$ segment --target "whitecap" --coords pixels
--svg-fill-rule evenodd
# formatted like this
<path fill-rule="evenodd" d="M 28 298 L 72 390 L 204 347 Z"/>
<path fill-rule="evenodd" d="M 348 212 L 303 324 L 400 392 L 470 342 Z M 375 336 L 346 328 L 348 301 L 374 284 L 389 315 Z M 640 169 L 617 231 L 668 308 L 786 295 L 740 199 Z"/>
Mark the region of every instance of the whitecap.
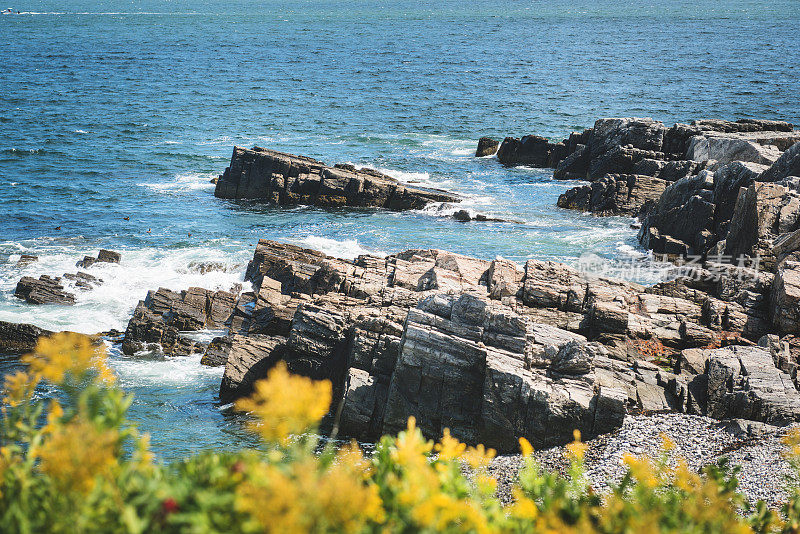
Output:
<path fill-rule="evenodd" d="M 210 181 L 219 174 L 216 173 L 188 173 L 176 175 L 174 179 L 168 182 L 138 183 L 137 186 L 146 187 L 154 191 L 162 193 L 173 191 L 202 190 L 203 189 L 213 189 L 217 186 Z"/>
<path fill-rule="evenodd" d="M 360 255 L 370 255 L 383 257 L 387 255 L 385 252 L 370 250 L 360 245 L 356 239 L 351 239 L 339 240 L 317 236 L 307 236 L 307 237 L 294 241 L 299 245 L 308 247 L 312 249 L 320 251 L 330 256 L 346 259 L 354 259 Z"/>

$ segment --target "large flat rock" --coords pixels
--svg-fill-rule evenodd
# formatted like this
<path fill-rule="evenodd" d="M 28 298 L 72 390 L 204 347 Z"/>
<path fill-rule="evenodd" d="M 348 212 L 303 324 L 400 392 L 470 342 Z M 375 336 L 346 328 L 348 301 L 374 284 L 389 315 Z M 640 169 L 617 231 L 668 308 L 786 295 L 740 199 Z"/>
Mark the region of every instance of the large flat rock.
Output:
<path fill-rule="evenodd" d="M 256 147 L 252 150 L 234 146 L 230 165 L 217 180 L 215 196 L 220 198 L 265 200 L 282 205 L 313 205 L 323 207 L 375 207 L 399 210 L 419 209 L 433 202 L 459 202 L 458 197 L 445 191 L 402 183 L 391 177 L 371 169 L 357 169 L 351 165 L 328 166 L 314 159 Z"/>

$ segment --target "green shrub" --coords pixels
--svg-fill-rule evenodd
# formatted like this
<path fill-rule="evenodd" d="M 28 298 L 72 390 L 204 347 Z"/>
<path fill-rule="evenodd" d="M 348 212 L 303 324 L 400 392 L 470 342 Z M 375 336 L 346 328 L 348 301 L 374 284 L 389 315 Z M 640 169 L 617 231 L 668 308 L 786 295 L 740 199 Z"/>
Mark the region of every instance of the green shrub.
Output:
<path fill-rule="evenodd" d="M 280 364 L 257 386 L 253 397 L 237 402 L 237 408 L 253 415 L 252 429 L 263 438 L 263 448 L 232 453 L 207 452 L 164 466 L 149 453 L 148 442 L 125 417 L 132 398 L 116 387 L 103 352 L 88 338 L 71 333 L 41 340 L 34 354 L 24 357 L 29 369 L 6 378 L 0 430 L 0 531 L 7 533 L 72 532 L 181 532 L 202 533 L 313 532 L 625 532 L 797 532 L 800 521 L 800 494 L 796 491 L 780 513 L 768 510 L 762 502 L 751 508 L 737 491 L 736 472 L 722 462 L 695 474 L 682 461 L 669 461 L 673 445 L 665 439 L 663 457 L 655 460 L 627 455 L 628 474 L 605 495 L 596 494 L 586 480 L 583 464 L 584 445 L 579 436 L 566 448 L 571 467 L 567 478 L 539 469 L 528 441 L 519 440 L 525 462 L 513 491 L 513 503 L 504 507 L 496 496 L 496 482 L 486 471 L 495 451 L 465 446 L 446 432 L 437 444 L 425 439 L 411 418 L 407 429 L 395 437 L 383 436 L 371 457 L 365 457 L 354 442 L 346 447 L 322 446 L 314 430 L 331 403 L 331 385 L 292 375 Z M 44 380 L 58 388 L 58 399 L 36 400 L 35 387 Z M 796 467 L 800 452 L 800 437 L 793 435 L 788 440 Z"/>

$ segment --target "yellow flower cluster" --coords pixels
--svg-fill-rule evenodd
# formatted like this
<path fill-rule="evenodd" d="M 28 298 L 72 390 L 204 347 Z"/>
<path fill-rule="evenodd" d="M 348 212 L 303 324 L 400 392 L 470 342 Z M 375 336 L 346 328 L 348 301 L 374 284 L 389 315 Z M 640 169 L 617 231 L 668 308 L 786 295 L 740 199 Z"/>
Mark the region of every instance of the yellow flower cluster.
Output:
<path fill-rule="evenodd" d="M 495 451 L 482 446 L 468 447 L 455 438 L 446 429 L 440 442 L 436 444 L 423 438 L 414 418 L 410 417 L 405 431 L 399 434 L 391 451 L 391 459 L 395 468 L 387 477 L 382 485 L 391 488 L 398 505 L 408 513 L 408 517 L 419 530 L 444 531 L 455 529 L 464 532 L 490 532 L 490 516 L 485 513 L 480 496 L 485 497 L 493 495 L 496 487 L 496 481 L 484 473 L 484 469 L 495 455 Z M 450 491 L 460 479 L 462 462 L 477 470 L 473 485 L 464 487 L 461 491 Z M 401 525 L 391 524 L 386 525 L 389 531 L 401 529 Z M 432 450 L 438 453 L 438 458 L 433 461 L 428 457 Z"/>
<path fill-rule="evenodd" d="M 80 420 L 64 425 L 53 425 L 43 443 L 34 453 L 40 461 L 40 471 L 50 477 L 61 488 L 66 491 L 72 491 L 85 494 L 93 489 L 99 477 L 111 478 L 117 463 L 117 450 L 119 437 L 116 431 L 99 431 L 92 423 Z"/>
<path fill-rule="evenodd" d="M 114 384 L 115 376 L 107 364 L 106 353 L 103 347 L 96 344 L 93 339 L 87 336 L 70 332 L 61 332 L 47 338 L 40 338 L 33 353 L 23 357 L 23 362 L 29 364 L 29 371 L 36 379 L 40 377 L 57 384 L 63 383 L 66 377 L 70 376 L 78 380 L 89 378 L 93 379 L 99 383 Z"/>
<path fill-rule="evenodd" d="M 255 382 L 253 396 L 237 401 L 236 410 L 252 413 L 259 420 L 251 425 L 252 429 L 261 435 L 266 442 L 278 442 L 285 445 L 290 436 L 302 433 L 314 427 L 328 411 L 331 401 L 332 389 L 329 381 L 314 381 L 304 377 L 290 374 L 284 363 L 280 361 L 269 373 L 267 379 Z"/>
<path fill-rule="evenodd" d="M 357 446 L 340 452 L 334 462 L 327 468 L 322 468 L 319 461 L 312 455 L 286 465 L 255 464 L 249 481 L 238 486 L 236 503 L 237 509 L 252 516 L 263 531 L 268 533 L 303 532 L 338 532 L 353 533 L 361 531 L 368 522 L 379 523 L 383 520 L 383 511 L 377 487 L 367 480 L 364 460 Z"/>
<path fill-rule="evenodd" d="M 425 438 L 412 417 L 398 437 L 383 437 L 368 460 L 355 443 L 338 449 L 331 443 L 323 447 L 312 431 L 329 409 L 332 385 L 289 374 L 284 364 L 274 367 L 266 380 L 256 383 L 253 397 L 237 402 L 237 409 L 252 413 L 258 421 L 251 426 L 268 442 L 267 450 L 198 455 L 168 467 L 154 461 L 145 436 L 141 438 L 124 417 L 130 399 L 116 389 L 103 352 L 87 337 L 64 333 L 38 344 L 35 354 L 26 358 L 30 369 L 6 378 L 4 411 L 0 429 L 0 532 L 192 532 L 223 531 L 250 532 L 429 532 L 513 533 L 800 532 L 800 489 L 795 492 L 780 516 L 763 506 L 750 518 L 723 463 L 697 474 L 672 453 L 677 446 L 664 434 L 661 438 L 664 455 L 659 461 L 626 454 L 628 475 L 601 497 L 587 483 L 583 460 L 587 448 L 577 430 L 565 453 L 570 462 L 568 477 L 538 468 L 529 440 L 519 439 L 523 462 L 510 506 L 502 506 L 496 494 L 497 484 L 487 469 L 496 452 L 481 445 L 469 448 L 446 429 L 437 444 Z M 64 394 L 61 401 L 32 399 L 35 386 L 41 379 L 61 384 Z M 793 463 L 800 464 L 800 432 L 794 431 L 785 439 Z"/>

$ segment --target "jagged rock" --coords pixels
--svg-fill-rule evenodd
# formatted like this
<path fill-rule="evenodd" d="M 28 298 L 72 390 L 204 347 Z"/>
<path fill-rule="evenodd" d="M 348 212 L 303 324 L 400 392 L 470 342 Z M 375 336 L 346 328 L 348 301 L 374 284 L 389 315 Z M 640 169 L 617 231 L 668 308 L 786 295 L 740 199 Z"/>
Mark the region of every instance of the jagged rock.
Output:
<path fill-rule="evenodd" d="M 251 392 L 255 381 L 265 377 L 267 372 L 279 361 L 284 347 L 285 338 L 274 336 L 253 335 L 249 336 L 237 336 L 232 337 L 225 366 L 225 373 L 221 383 L 219 396 L 222 402 L 230 402 L 241 397 L 248 396 Z"/>
<path fill-rule="evenodd" d="M 19 268 L 25 267 L 29 265 L 38 261 L 38 256 L 29 254 L 21 254 L 19 259 L 16 264 L 16 267 Z"/>
<path fill-rule="evenodd" d="M 732 215 L 726 240 L 725 254 L 736 260 L 742 255 L 755 256 L 761 251 L 761 256 L 768 256 L 772 249 L 771 240 L 779 235 L 796 230 L 800 221 L 800 194 L 780 184 L 755 182 L 746 189 L 741 189 Z M 774 264 L 774 258 L 765 258 L 761 259 L 768 261 L 770 266 Z"/>
<path fill-rule="evenodd" d="M 770 316 L 773 323 L 781 334 L 791 333 L 796 334 L 800 333 L 800 263 L 788 261 L 779 267 L 775 275 L 770 304 Z"/>
<path fill-rule="evenodd" d="M 98 254 L 97 259 L 90 256 L 85 256 L 84 259 L 77 262 L 76 266 L 80 268 L 87 268 L 96 263 L 119 263 L 121 259 L 121 254 L 112 250 L 101 249 Z"/>
<path fill-rule="evenodd" d="M 800 176 L 800 142 L 797 142 L 786 150 L 774 163 L 759 176 L 758 181 L 765 182 L 776 182 L 787 178 L 791 176 Z"/>
<path fill-rule="evenodd" d="M 229 353 L 232 345 L 231 337 L 225 336 L 223 337 L 216 337 L 209 343 L 201 360 L 201 365 L 212 366 L 222 366 L 226 365 Z"/>
<path fill-rule="evenodd" d="M 707 171 L 701 171 L 698 175 L 681 179 L 667 187 L 649 214 L 644 220 L 639 235 L 640 243 L 657 253 L 682 254 L 704 254 L 712 244 L 714 221 L 713 187 L 712 174 Z"/>
<path fill-rule="evenodd" d="M 38 280 L 31 277 L 23 277 L 17 284 L 14 295 L 18 298 L 22 299 L 31 304 L 50 304 L 75 305 L 75 296 L 71 293 L 65 291 L 60 278 L 52 278 L 46 275 L 41 275 Z"/>
<path fill-rule="evenodd" d="M 766 167 L 756 163 L 735 161 L 718 169 L 714 174 L 713 196 L 711 201 L 715 204 L 714 223 L 714 228 L 716 236 L 723 236 L 727 235 L 728 226 L 741 188 L 751 186 L 759 175 Z"/>
<path fill-rule="evenodd" d="M 213 291 L 201 288 L 193 287 L 179 293 L 163 288 L 149 292 L 145 300 L 140 301 L 127 327 L 122 346 L 124 353 L 130 355 L 144 350 L 159 351 L 169 355 L 181 355 L 205 351 L 205 346 L 181 335 L 180 332 L 201 330 L 207 328 L 220 328 L 231 323 L 236 303 L 236 295 L 226 291 Z"/>
<path fill-rule="evenodd" d="M 770 352 L 760 347 L 733 346 L 711 351 L 708 363 L 708 390 L 707 411 L 710 416 L 718 419 L 739 418 L 779 425 L 800 421 L 800 394 L 795 387 L 790 376 L 776 368 Z"/>
<path fill-rule="evenodd" d="M 371 169 L 357 169 L 350 165 L 339 165 L 331 167 L 311 158 L 292 155 L 256 147 L 252 150 L 234 147 L 230 165 L 220 177 L 215 187 L 215 196 L 220 198 L 253 199 L 265 200 L 284 205 L 302 204 L 329 207 L 343 206 L 380 207 L 395 210 L 419 209 L 432 202 L 459 202 L 457 197 L 444 191 L 419 187 L 401 183 L 393 178 Z"/>
<path fill-rule="evenodd" d="M 518 165 L 529 165 L 535 167 L 547 167 L 550 159 L 550 155 L 554 145 L 547 139 L 543 137 L 532 135 L 528 135 L 521 138 L 506 137 L 497 151 L 497 157 L 499 162 L 505 165 L 511 166 Z"/>
<path fill-rule="evenodd" d="M 787 138 L 794 139 L 793 134 L 789 134 L 770 132 L 748 133 L 727 133 L 707 132 L 702 135 L 692 137 L 689 141 L 686 155 L 687 159 L 698 161 L 716 160 L 720 166 L 735 161 L 753 162 L 759 164 L 770 165 L 776 161 L 784 148 L 778 148 L 788 143 Z"/>
<path fill-rule="evenodd" d="M 0 353 L 13 354 L 18 354 L 30 351 L 34 349 L 39 338 L 43 336 L 49 336 L 54 333 L 29 324 L 22 324 L 0 321 Z"/>
<path fill-rule="evenodd" d="M 491 138 L 487 137 L 481 137 L 478 142 L 478 145 L 476 150 L 475 157 L 483 157 L 493 155 L 498 151 L 499 142 Z"/>
<path fill-rule="evenodd" d="M 626 412 L 676 410 L 705 415 L 709 409 L 731 416 L 777 421 L 791 410 L 793 389 L 771 398 L 770 385 L 796 374 L 800 341 L 761 337 L 774 332 L 769 309 L 783 299 L 769 296 L 786 276 L 709 262 L 675 280 L 649 287 L 586 274 L 559 263 L 528 260 L 524 272 L 508 260 L 485 261 L 439 250 L 411 250 L 382 258 L 362 256 L 353 261 L 333 258 L 313 250 L 261 240 L 246 274 L 254 289 L 226 301 L 228 336 L 215 339 L 208 348 L 195 343 L 175 327 L 206 325 L 214 293 L 201 290 L 152 292 L 136 311 L 126 333 L 124 351 L 157 343 L 169 354 L 205 351 L 204 362 L 227 365 L 219 396 L 226 403 L 246 393 L 278 361 L 284 361 L 291 371 L 333 382 L 334 400 L 327 422 L 338 425 L 340 435 L 368 441 L 402 428 L 411 414 L 428 437 L 438 437 L 445 426 L 468 443 L 483 442 L 504 451 L 517 450 L 516 437 L 524 436 L 538 447 L 567 443 L 577 427 L 586 437 L 618 428 Z M 721 382 L 709 364 L 724 355 L 713 348 L 733 344 L 753 346 L 758 339 L 773 368 L 759 369 L 748 359 L 743 375 L 740 354 L 737 380 Z M 674 361 L 674 373 L 659 366 Z M 789 296 L 781 306 L 797 307 Z M 789 258 L 782 267 L 793 268 Z"/>
<path fill-rule="evenodd" d="M 704 168 L 706 162 L 698 162 L 687 160 L 682 160 L 672 161 L 652 159 L 642 159 L 633 165 L 632 169 L 632 173 L 661 179 L 669 182 L 673 182 L 685 177 L 694 175 Z"/>
<path fill-rule="evenodd" d="M 617 147 L 624 147 L 629 145 L 634 149 L 660 152 L 662 149 L 664 136 L 666 129 L 662 123 L 649 118 L 607 118 L 597 120 L 592 130 L 591 147 L 592 158 Z"/>
<path fill-rule="evenodd" d="M 555 168 L 553 176 L 555 180 L 577 180 L 586 179 L 588 169 L 590 152 L 585 145 L 578 145 L 576 149 L 568 156 L 559 162 Z"/>
<path fill-rule="evenodd" d="M 601 215 L 627 215 L 638 216 L 648 211 L 661 196 L 668 184 L 665 180 L 639 175 L 608 175 L 591 183 L 571 189 L 559 196 L 558 207 L 592 212 Z"/>
<path fill-rule="evenodd" d="M 591 159 L 588 166 L 587 175 L 587 180 L 595 180 L 609 174 L 633 174 L 637 164 L 644 160 L 662 159 L 665 157 L 663 153 L 659 152 L 634 148 L 627 146 L 616 146 L 597 155 Z"/>

